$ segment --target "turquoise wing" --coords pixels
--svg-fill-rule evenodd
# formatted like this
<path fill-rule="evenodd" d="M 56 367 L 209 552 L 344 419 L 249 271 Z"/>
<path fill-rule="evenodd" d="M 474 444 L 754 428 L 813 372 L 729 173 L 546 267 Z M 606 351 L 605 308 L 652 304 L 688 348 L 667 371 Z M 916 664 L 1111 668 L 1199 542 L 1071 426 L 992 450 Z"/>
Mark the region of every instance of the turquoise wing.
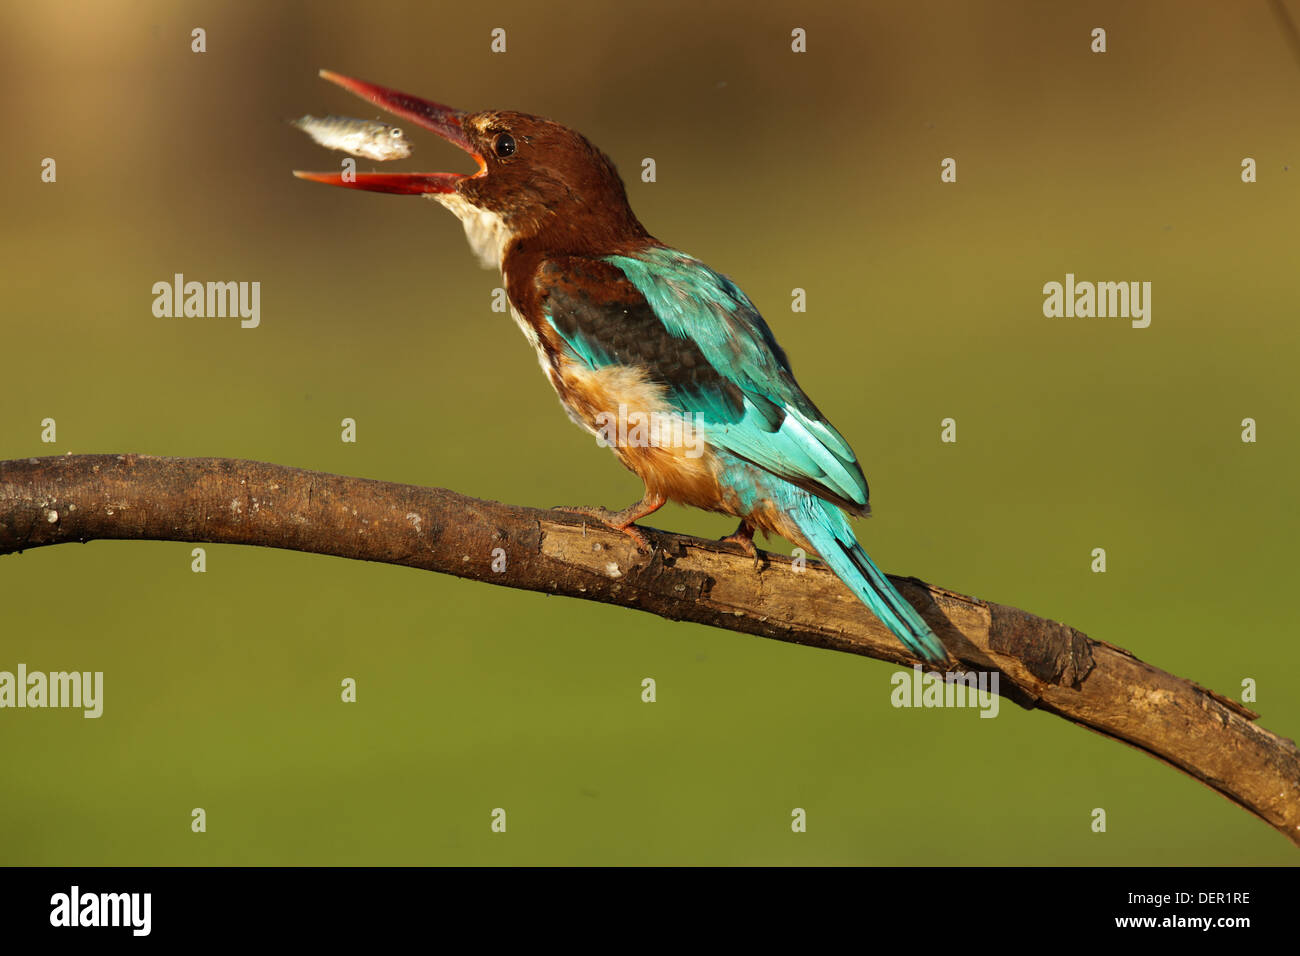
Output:
<path fill-rule="evenodd" d="M 868 511 L 868 487 L 851 447 L 797 385 L 785 355 L 757 310 L 735 283 L 695 259 L 665 247 L 651 247 L 632 255 L 607 256 L 603 260 L 575 257 L 549 261 L 539 272 L 537 281 L 542 313 L 577 358 L 594 369 L 615 364 L 640 367 L 665 386 L 668 401 L 683 414 L 700 416 L 706 441 L 859 515 Z"/>

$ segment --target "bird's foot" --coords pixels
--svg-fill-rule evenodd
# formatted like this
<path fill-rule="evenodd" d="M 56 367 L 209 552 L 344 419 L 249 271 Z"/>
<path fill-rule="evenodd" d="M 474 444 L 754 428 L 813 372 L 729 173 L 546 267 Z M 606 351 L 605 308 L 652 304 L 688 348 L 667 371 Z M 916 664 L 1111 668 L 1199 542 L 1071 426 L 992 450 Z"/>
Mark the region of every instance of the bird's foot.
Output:
<path fill-rule="evenodd" d="M 718 543 L 736 545 L 745 554 L 753 559 L 756 571 L 761 570 L 762 562 L 761 553 L 754 543 L 753 538 L 755 530 L 754 526 L 743 519 L 736 531 L 720 539 Z"/>
<path fill-rule="evenodd" d="M 648 553 L 653 552 L 653 545 L 643 531 L 635 526 L 634 522 L 658 509 L 666 501 L 662 497 L 648 496 L 635 504 L 620 511 L 614 511 L 598 506 L 562 506 L 552 509 L 558 511 L 590 517 L 609 528 L 627 534 L 635 543 L 639 552 Z"/>

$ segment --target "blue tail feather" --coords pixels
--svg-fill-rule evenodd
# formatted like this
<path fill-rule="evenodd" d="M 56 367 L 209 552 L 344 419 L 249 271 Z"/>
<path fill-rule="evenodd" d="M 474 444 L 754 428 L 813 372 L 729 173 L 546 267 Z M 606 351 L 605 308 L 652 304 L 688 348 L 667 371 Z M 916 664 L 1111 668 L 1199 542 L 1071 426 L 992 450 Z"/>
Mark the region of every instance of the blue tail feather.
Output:
<path fill-rule="evenodd" d="M 835 504 L 800 491 L 798 504 L 789 512 L 804 535 L 823 560 L 854 593 L 899 639 L 914 655 L 931 662 L 942 662 L 948 655 L 929 626 L 876 566 L 857 541 L 847 520 Z"/>

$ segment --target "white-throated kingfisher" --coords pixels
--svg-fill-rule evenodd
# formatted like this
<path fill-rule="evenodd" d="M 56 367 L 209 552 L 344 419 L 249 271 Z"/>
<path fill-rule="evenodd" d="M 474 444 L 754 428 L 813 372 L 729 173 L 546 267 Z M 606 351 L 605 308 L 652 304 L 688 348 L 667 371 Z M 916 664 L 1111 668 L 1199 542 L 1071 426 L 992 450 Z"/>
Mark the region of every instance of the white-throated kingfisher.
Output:
<path fill-rule="evenodd" d="M 798 386 L 785 354 L 755 307 L 733 282 L 705 264 L 652 238 L 634 215 L 614 163 L 579 133 L 546 119 L 511 111 L 462 112 L 424 99 L 321 70 L 321 76 L 456 145 L 477 160 L 475 173 L 295 173 L 314 181 L 379 192 L 423 195 L 441 202 L 462 221 L 470 244 L 485 265 L 500 269 L 515 320 L 536 353 L 544 373 L 573 421 L 612 445 L 617 456 L 645 483 L 643 500 L 621 511 L 574 508 L 632 536 L 643 550 L 649 543 L 633 524 L 671 500 L 740 518 L 740 527 L 727 539 L 755 555 L 754 530 L 777 534 L 816 553 L 917 657 L 936 663 L 947 657 L 934 633 L 860 547 L 845 515 L 868 515 L 868 486 L 851 447 Z M 610 421 L 635 424 L 610 430 Z"/>

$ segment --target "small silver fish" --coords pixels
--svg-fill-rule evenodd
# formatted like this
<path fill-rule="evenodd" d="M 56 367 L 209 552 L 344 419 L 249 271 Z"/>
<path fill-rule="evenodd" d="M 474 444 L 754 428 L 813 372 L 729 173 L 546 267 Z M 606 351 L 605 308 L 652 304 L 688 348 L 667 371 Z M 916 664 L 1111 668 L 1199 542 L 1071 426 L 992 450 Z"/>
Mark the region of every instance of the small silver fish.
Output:
<path fill-rule="evenodd" d="M 410 155 L 411 149 L 401 129 L 378 122 L 335 116 L 319 118 L 306 115 L 290 123 L 310 136 L 318 143 L 327 148 L 346 152 L 352 155 L 379 161 L 386 161 L 405 158 Z"/>

